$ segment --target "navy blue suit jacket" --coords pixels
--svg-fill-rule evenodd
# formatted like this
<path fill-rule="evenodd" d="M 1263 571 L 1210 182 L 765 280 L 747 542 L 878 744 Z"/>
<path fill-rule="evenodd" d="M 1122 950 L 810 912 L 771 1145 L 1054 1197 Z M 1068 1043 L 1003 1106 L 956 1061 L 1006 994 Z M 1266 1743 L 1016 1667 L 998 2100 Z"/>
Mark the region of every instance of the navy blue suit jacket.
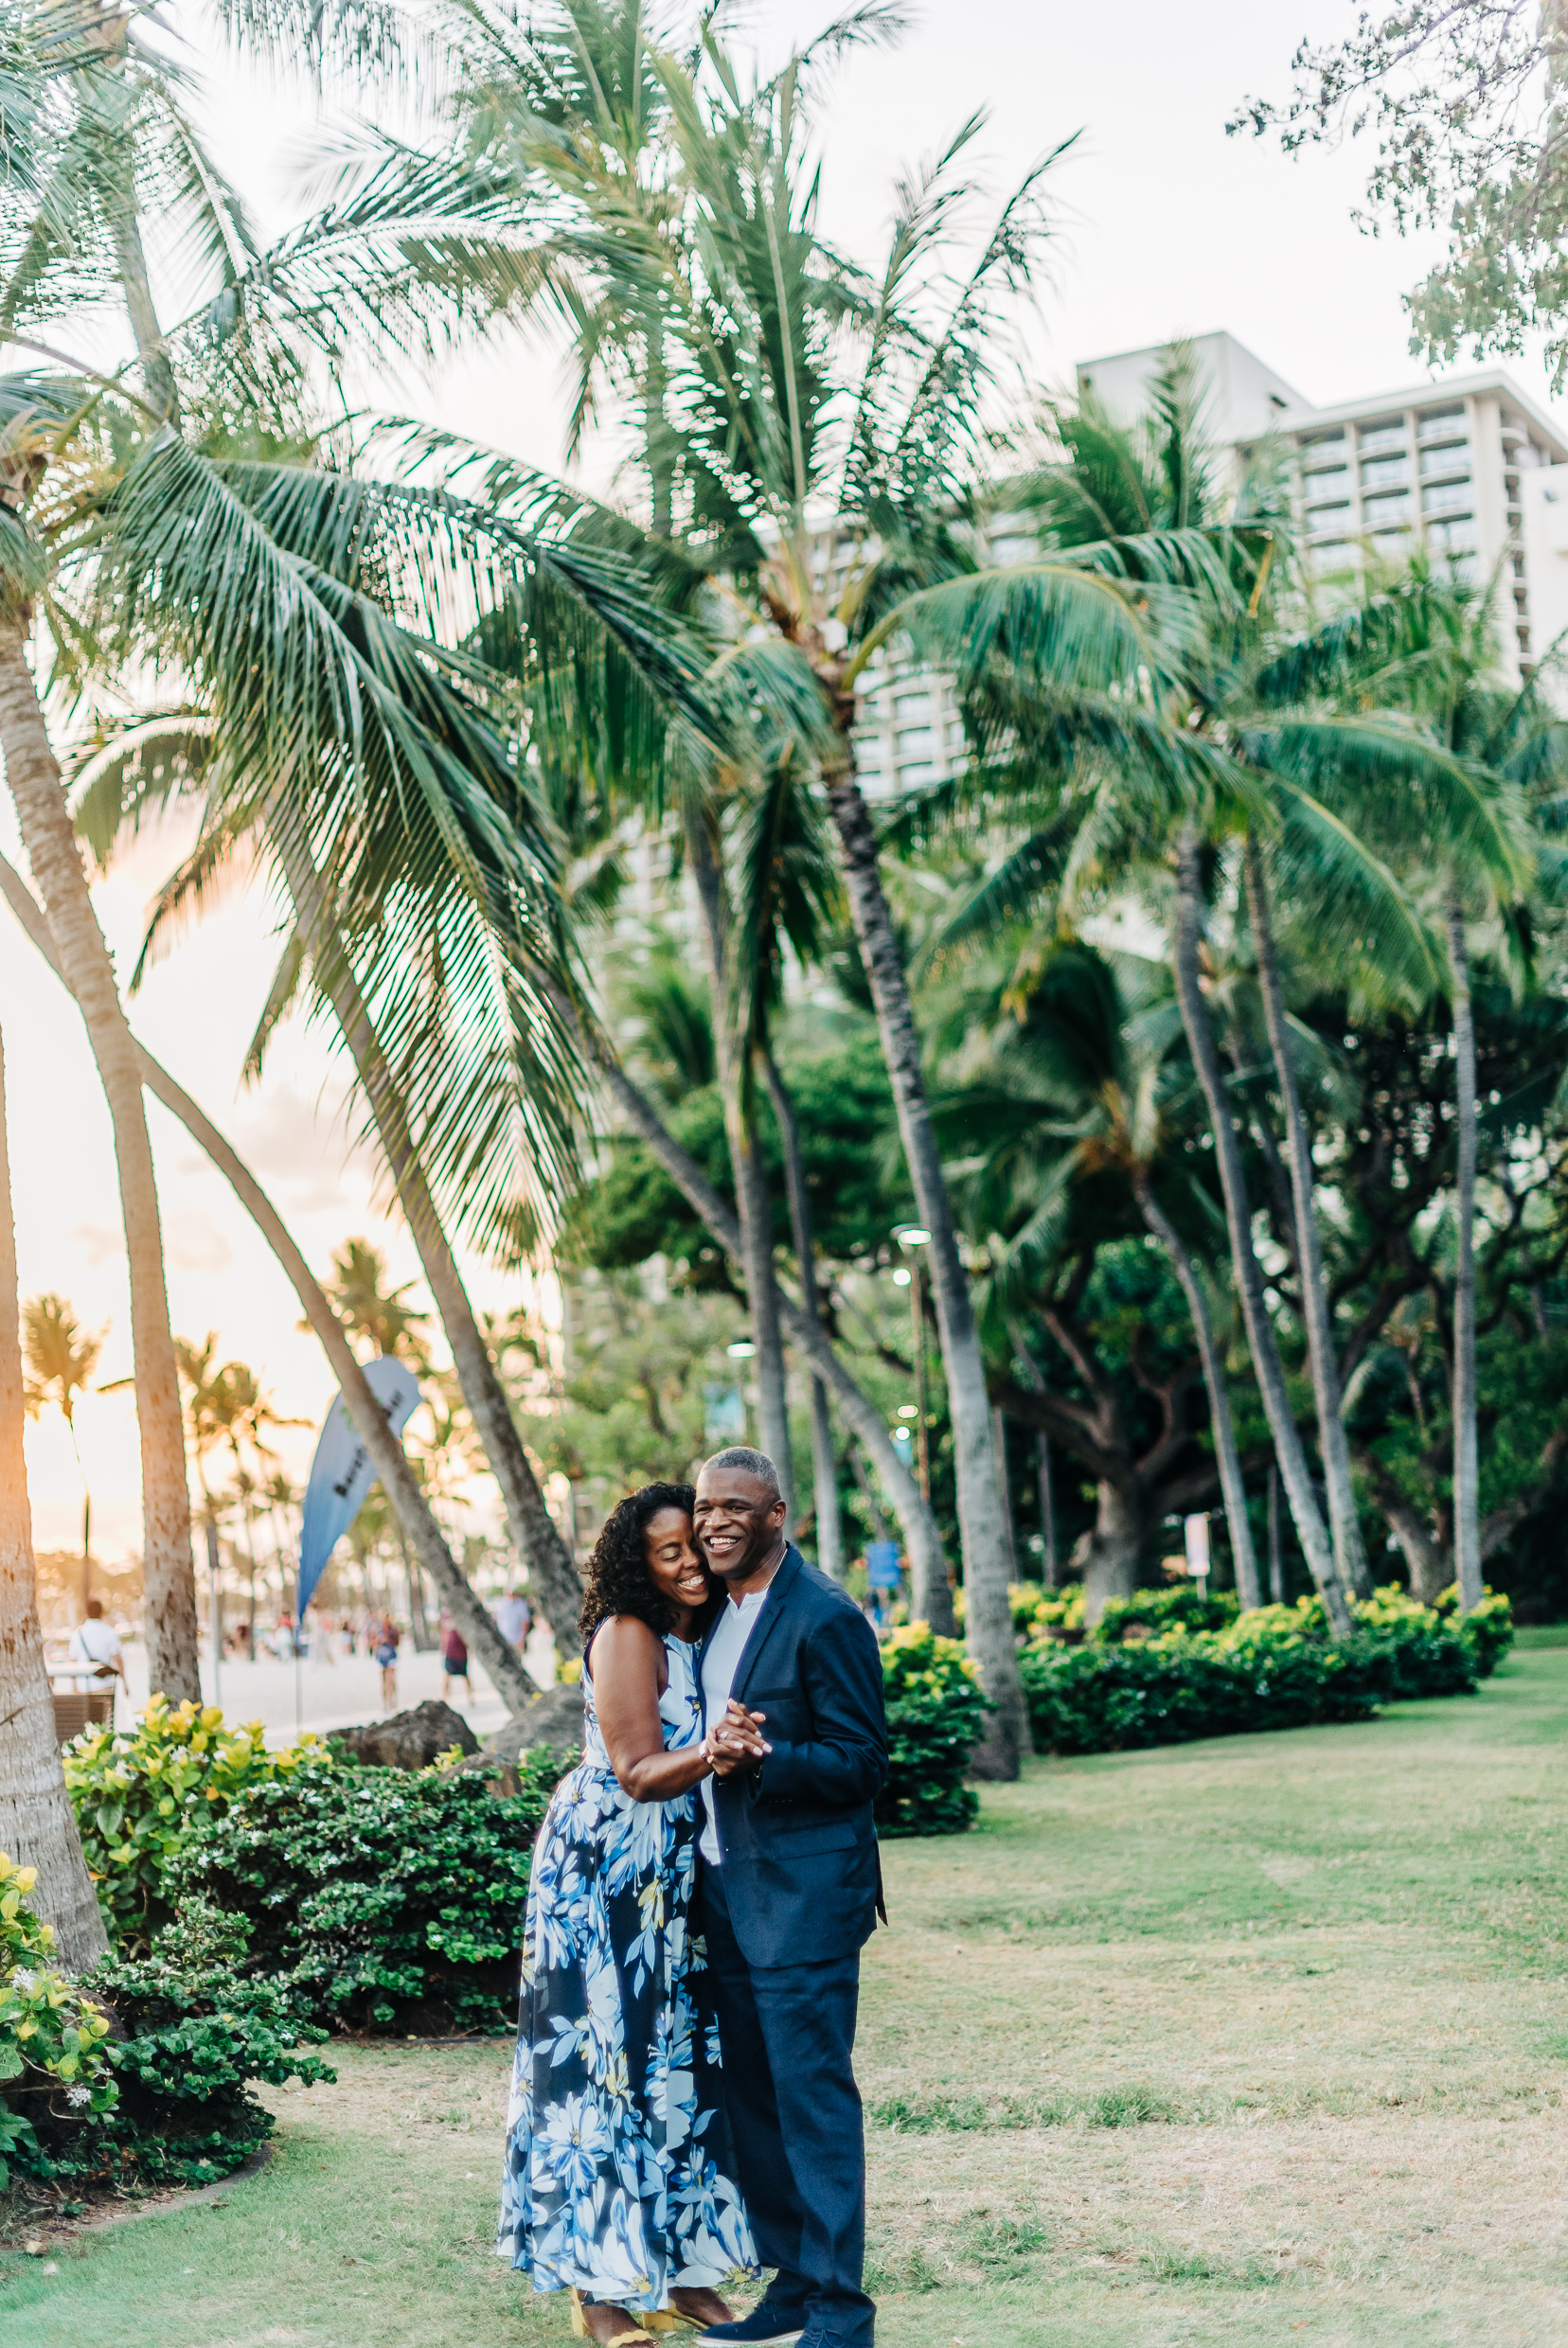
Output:
<path fill-rule="evenodd" d="M 731 1690 L 734 1699 L 767 1717 L 761 1734 L 773 1749 L 758 1770 L 712 1780 L 726 1902 L 737 1940 L 748 1965 L 758 1967 L 824 1962 L 857 1952 L 875 1928 L 879 1877 L 872 1805 L 888 1770 L 882 1662 L 874 1632 L 852 1600 L 791 1544 L 771 1584 L 739 1662 Z"/>

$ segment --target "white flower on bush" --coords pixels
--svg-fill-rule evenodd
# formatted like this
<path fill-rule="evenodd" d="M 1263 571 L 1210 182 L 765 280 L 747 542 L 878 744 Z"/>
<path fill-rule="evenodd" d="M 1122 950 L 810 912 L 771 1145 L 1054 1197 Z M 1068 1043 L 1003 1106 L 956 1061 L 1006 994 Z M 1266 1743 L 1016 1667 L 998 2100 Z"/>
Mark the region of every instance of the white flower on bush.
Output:
<path fill-rule="evenodd" d="M 80 2108 L 91 2102 L 91 2090 L 85 2085 L 78 2084 L 70 2087 L 67 2091 L 67 2101 L 71 2106 Z"/>
<path fill-rule="evenodd" d="M 12 1987 L 24 1995 L 30 1995 L 37 1986 L 37 1975 L 28 1969 L 20 1966 L 13 1969 L 10 1979 Z"/>

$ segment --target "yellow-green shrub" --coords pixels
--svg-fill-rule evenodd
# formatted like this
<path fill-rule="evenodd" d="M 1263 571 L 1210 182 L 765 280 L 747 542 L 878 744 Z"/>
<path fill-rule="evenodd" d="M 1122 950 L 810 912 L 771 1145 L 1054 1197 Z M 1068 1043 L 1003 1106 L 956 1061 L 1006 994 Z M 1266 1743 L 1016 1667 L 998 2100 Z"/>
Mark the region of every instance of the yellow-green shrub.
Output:
<path fill-rule="evenodd" d="M 234 1798 L 258 1785 L 333 1765 L 322 1740 L 309 1735 L 280 1752 L 268 1752 L 260 1723 L 229 1730 L 218 1706 L 170 1705 L 155 1696 L 127 1734 L 90 1728 L 68 1746 L 63 1756 L 65 1776 L 86 1858 L 113 1944 L 121 1953 L 146 1953 L 153 1935 L 170 1917 L 162 1889 L 165 1870 L 198 1821 L 223 1814 Z"/>

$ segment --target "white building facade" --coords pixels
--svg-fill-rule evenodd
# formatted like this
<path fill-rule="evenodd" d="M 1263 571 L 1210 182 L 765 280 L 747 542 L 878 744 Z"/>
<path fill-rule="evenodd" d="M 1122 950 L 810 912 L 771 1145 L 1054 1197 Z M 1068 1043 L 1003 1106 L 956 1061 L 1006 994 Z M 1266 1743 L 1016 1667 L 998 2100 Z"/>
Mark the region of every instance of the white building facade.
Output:
<path fill-rule="evenodd" d="M 1533 665 L 1568 621 L 1568 470 L 1549 488 L 1544 478 L 1568 465 L 1568 440 L 1560 427 L 1501 369 L 1495 368 L 1395 393 L 1315 409 L 1228 333 L 1200 337 L 1190 345 L 1210 444 L 1233 451 L 1239 464 L 1268 440 L 1292 453 L 1307 565 L 1319 578 L 1353 568 L 1366 553 L 1398 563 L 1421 543 L 1476 580 L 1499 577 L 1499 627 L 1504 657 L 1513 670 Z M 1165 349 L 1152 347 L 1078 365 L 1079 394 L 1093 393 L 1122 421 L 1142 412 Z"/>

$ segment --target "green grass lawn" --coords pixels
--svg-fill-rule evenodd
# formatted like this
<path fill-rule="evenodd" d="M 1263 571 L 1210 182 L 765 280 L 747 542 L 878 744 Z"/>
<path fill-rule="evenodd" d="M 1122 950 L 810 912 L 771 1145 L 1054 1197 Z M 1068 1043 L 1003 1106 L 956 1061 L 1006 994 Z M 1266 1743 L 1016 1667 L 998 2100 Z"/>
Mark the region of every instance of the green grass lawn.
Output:
<path fill-rule="evenodd" d="M 1019 1787 L 989 1790 L 970 1837 L 886 1850 L 891 1926 L 869 1949 L 860 2068 L 871 2116 L 871 2255 L 882 2348 L 1203 2348 L 1302 2341 L 1327 2348 L 1568 2342 L 1568 1648 L 1523 1651 L 1477 1698 L 1399 1707 L 1375 1723 L 1031 1767 Z M 0 2348 L 238 2348 L 545 2347 L 567 2337 L 562 2305 L 532 2295 L 489 2255 L 508 2052 L 504 2048 L 349 2050 L 337 2087 L 281 2093 L 274 2164 L 206 2204 L 74 2236 L 39 2260 L 0 2261 Z"/>

